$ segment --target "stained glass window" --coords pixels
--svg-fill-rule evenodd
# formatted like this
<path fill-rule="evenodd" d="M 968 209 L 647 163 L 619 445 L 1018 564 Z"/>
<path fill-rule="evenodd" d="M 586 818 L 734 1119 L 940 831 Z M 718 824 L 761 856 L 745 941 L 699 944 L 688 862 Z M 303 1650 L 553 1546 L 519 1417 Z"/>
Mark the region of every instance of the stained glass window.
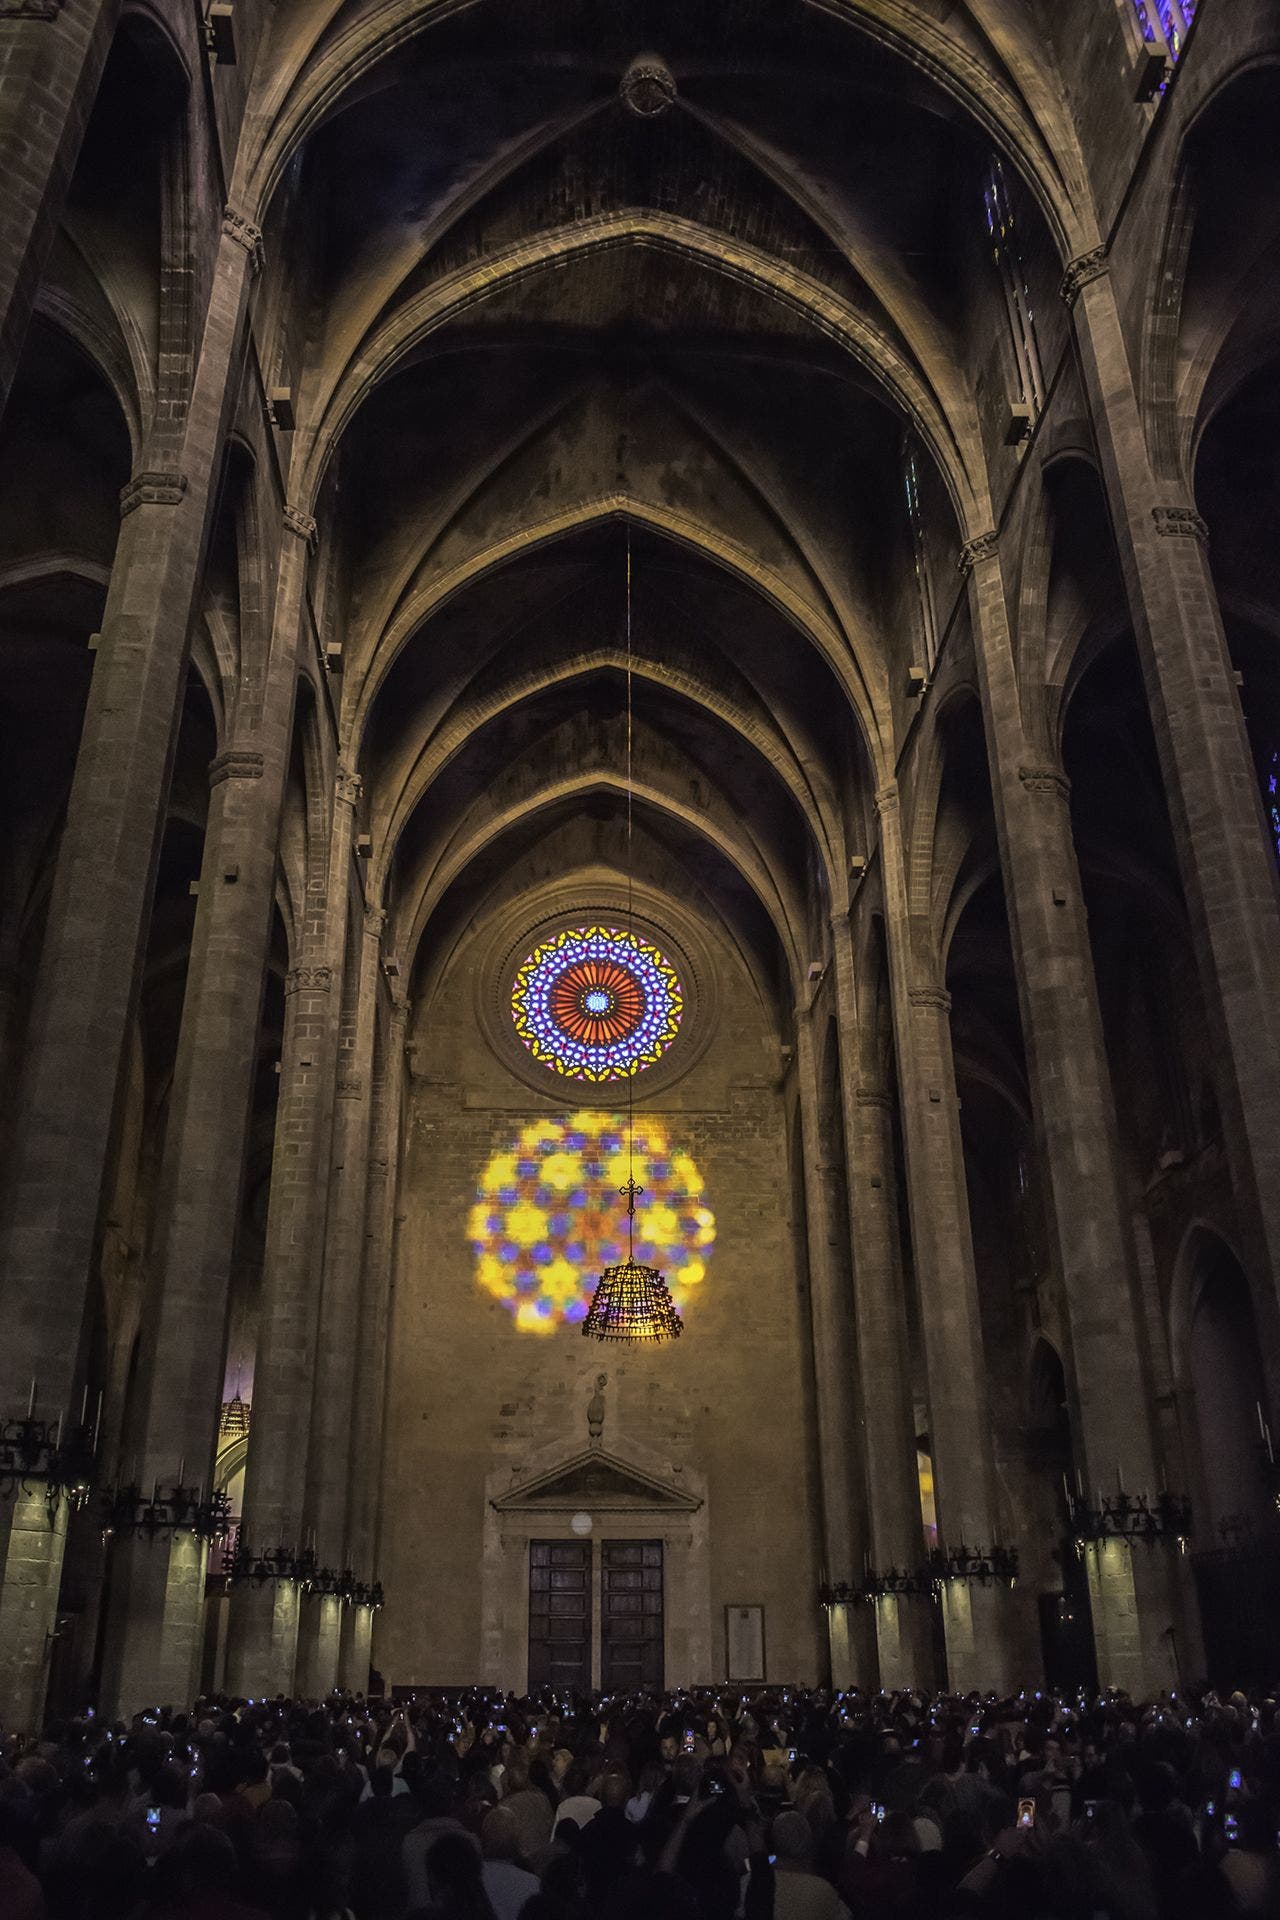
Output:
<path fill-rule="evenodd" d="M 993 254 L 1004 294 L 1019 385 L 1019 397 L 1037 417 L 1044 406 L 1045 390 L 1036 326 L 1012 203 L 1002 163 L 997 157 L 992 157 L 984 190 L 984 205 Z"/>
<path fill-rule="evenodd" d="M 1273 748 L 1268 757 L 1265 769 L 1265 806 L 1277 863 L 1280 864 L 1280 748 Z"/>
<path fill-rule="evenodd" d="M 630 931 L 598 925 L 564 930 L 537 946 L 516 972 L 512 993 L 512 1016 L 520 1038 L 539 1062 L 565 1077 L 599 1083 L 631 1077 L 657 1062 L 675 1037 L 683 1014 L 683 992 L 673 966 L 657 948 Z"/>
<path fill-rule="evenodd" d="M 716 1221 L 705 1195 L 703 1178 L 691 1153 L 672 1141 L 663 1125 L 648 1115 L 635 1119 L 629 1157 L 626 1119 L 606 1111 L 590 1110 L 531 1122 L 490 1158 L 481 1175 L 466 1227 L 479 1287 L 512 1314 L 518 1331 L 551 1334 L 561 1325 L 582 1323 L 602 1268 L 627 1258 L 627 1219 L 621 1189 L 632 1173 L 642 1189 L 636 1206 L 634 1258 L 664 1273 L 674 1302 L 682 1309 L 704 1280 L 716 1236 Z"/>
<path fill-rule="evenodd" d="M 1131 0 L 1144 40 L 1151 43 L 1162 37 L 1172 59 L 1176 60 L 1182 52 L 1186 35 L 1196 14 L 1197 0 Z"/>

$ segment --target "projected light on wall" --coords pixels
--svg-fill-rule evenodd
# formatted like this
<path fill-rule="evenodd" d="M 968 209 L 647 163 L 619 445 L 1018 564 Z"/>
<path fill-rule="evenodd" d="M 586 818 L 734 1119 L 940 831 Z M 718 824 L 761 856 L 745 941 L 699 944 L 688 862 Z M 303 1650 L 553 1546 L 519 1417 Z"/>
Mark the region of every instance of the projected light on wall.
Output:
<path fill-rule="evenodd" d="M 494 1154 L 482 1173 L 467 1228 L 479 1286 L 512 1313 L 517 1329 L 545 1335 L 584 1319 L 601 1269 L 626 1257 L 626 1212 L 619 1190 L 629 1177 L 624 1118 L 594 1110 L 528 1123 L 507 1148 Z M 703 1179 L 691 1155 L 672 1143 L 662 1122 L 638 1116 L 634 1124 L 634 1177 L 644 1189 L 636 1208 L 635 1258 L 664 1272 L 674 1303 L 681 1308 L 703 1283 L 715 1240 L 715 1217 L 705 1198 Z"/>
<path fill-rule="evenodd" d="M 598 1084 L 633 1077 L 660 1058 L 677 1034 L 683 1011 L 683 993 L 674 968 L 659 949 L 630 931 L 598 925 L 565 929 L 539 944 L 517 970 L 512 990 L 512 1014 L 517 1033 L 536 1059 L 557 1074 Z"/>

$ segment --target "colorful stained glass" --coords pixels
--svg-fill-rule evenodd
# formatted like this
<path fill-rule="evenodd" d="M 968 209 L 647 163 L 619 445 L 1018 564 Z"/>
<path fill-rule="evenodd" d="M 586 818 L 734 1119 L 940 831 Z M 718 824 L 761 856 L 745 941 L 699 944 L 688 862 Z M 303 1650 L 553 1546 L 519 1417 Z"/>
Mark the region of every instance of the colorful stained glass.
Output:
<path fill-rule="evenodd" d="M 681 1308 L 704 1280 L 716 1236 L 716 1219 L 705 1198 L 703 1179 L 691 1154 L 672 1142 L 663 1124 L 649 1116 L 635 1119 L 630 1158 L 627 1149 L 627 1122 L 615 1113 L 586 1111 L 531 1122 L 490 1158 L 480 1178 L 467 1229 L 479 1286 L 512 1314 L 518 1330 L 546 1334 L 584 1320 L 602 1269 L 628 1258 L 626 1202 L 620 1192 L 632 1171 L 641 1189 L 635 1215 L 634 1258 L 663 1272 L 676 1307 Z"/>
<path fill-rule="evenodd" d="M 596 1083 L 629 1078 L 655 1063 L 675 1038 L 683 1014 L 683 993 L 673 966 L 658 949 L 631 932 L 601 925 L 564 930 L 536 947 L 516 972 L 512 995 L 513 1017 L 518 1035 L 539 1062 L 561 1075 Z"/>
<path fill-rule="evenodd" d="M 1273 748 L 1268 758 L 1265 784 L 1266 788 L 1265 801 L 1273 845 L 1278 864 L 1280 864 L 1280 748 Z"/>
<path fill-rule="evenodd" d="M 1171 58 L 1177 60 L 1183 49 L 1186 34 L 1194 20 L 1197 0 L 1133 0 L 1134 9 L 1144 40 L 1150 43 L 1157 40 L 1157 24 Z"/>

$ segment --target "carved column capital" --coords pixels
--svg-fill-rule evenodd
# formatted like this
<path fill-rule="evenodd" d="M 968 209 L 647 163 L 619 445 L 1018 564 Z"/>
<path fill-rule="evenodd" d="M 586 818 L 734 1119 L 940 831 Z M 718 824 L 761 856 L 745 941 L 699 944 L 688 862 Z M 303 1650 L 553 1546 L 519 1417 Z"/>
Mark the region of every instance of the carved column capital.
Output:
<path fill-rule="evenodd" d="M 944 989 L 930 986 L 910 987 L 907 994 L 911 1007 L 932 1009 L 949 1013 L 952 1005 L 951 995 Z"/>
<path fill-rule="evenodd" d="M 332 984 L 332 970 L 328 965 L 316 966 L 299 966 L 290 970 L 285 976 L 285 990 L 286 996 L 299 992 L 329 992 Z"/>
<path fill-rule="evenodd" d="M 961 548 L 957 564 L 961 576 L 968 576 L 978 563 L 998 556 L 998 535 L 994 529 L 989 529 L 966 541 Z"/>
<path fill-rule="evenodd" d="M 222 229 L 224 234 L 242 248 L 248 256 L 250 274 L 255 277 L 260 272 L 264 262 L 263 235 L 260 227 L 229 204 L 225 207 Z"/>
<path fill-rule="evenodd" d="M 61 0 L 0 0 L 0 19 L 23 19 L 51 21 L 57 18 L 61 7 Z"/>
<path fill-rule="evenodd" d="M 1195 538 L 1207 545 L 1209 538 L 1209 527 L 1202 517 L 1193 507 L 1157 507 L 1152 509 L 1152 517 L 1158 536 L 1169 538 Z"/>
<path fill-rule="evenodd" d="M 336 777 L 335 784 L 336 797 L 339 801 L 353 808 L 357 805 L 362 791 L 362 777 L 356 772 L 340 764 Z"/>
<path fill-rule="evenodd" d="M 1030 792 L 1055 793 L 1064 800 L 1069 799 L 1071 791 L 1070 779 L 1058 767 L 1021 765 L 1017 768 L 1019 781 Z"/>
<path fill-rule="evenodd" d="M 297 507 L 287 503 L 283 511 L 283 523 L 286 529 L 301 539 L 310 551 L 315 549 L 317 531 L 317 523 L 314 517 Z"/>
<path fill-rule="evenodd" d="M 259 779 L 263 777 L 264 757 L 260 751 L 245 749 L 228 749 L 218 755 L 210 762 L 208 776 L 211 789 L 227 779 Z"/>
<path fill-rule="evenodd" d="M 175 470 L 143 470 L 134 475 L 120 492 L 120 515 L 122 519 L 142 505 L 179 505 L 188 486 L 187 476 Z"/>
<path fill-rule="evenodd" d="M 384 930 L 387 918 L 387 913 L 385 909 L 379 906 L 371 904 L 364 908 L 364 925 L 366 934 L 375 939 L 380 939 Z"/>
<path fill-rule="evenodd" d="M 876 789 L 874 799 L 875 810 L 878 816 L 897 811 L 899 806 L 899 792 L 895 782 L 890 782 Z"/>
<path fill-rule="evenodd" d="M 1073 259 L 1066 268 L 1060 287 L 1060 296 L 1069 308 L 1073 306 L 1082 288 L 1091 282 L 1099 278 L 1109 270 L 1109 261 L 1106 247 L 1098 246 Z"/>
<path fill-rule="evenodd" d="M 360 1075 L 356 1074 L 339 1078 L 336 1084 L 337 1098 L 357 1098 L 361 1096 L 362 1090 L 362 1079 Z"/>

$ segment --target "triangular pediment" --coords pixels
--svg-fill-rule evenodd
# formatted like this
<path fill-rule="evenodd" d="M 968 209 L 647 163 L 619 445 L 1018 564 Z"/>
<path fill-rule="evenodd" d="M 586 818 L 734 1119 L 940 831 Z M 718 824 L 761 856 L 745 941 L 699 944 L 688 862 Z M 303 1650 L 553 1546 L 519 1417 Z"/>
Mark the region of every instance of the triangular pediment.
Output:
<path fill-rule="evenodd" d="M 701 1500 L 600 1449 L 587 1449 L 572 1459 L 546 1471 L 492 1501 L 497 1510 L 575 1511 L 588 1507 L 598 1512 L 662 1508 L 693 1513 L 702 1505 Z"/>

